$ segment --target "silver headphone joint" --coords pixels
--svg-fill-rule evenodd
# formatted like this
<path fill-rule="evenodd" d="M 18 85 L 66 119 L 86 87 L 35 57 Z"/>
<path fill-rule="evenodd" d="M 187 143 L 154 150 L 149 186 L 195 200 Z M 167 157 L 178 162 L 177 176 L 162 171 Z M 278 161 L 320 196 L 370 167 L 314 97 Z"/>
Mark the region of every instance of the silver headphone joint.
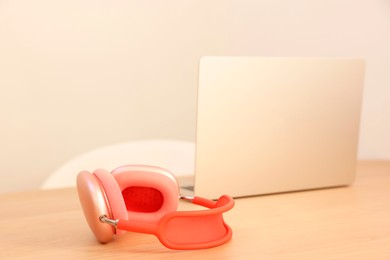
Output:
<path fill-rule="evenodd" d="M 194 197 L 192 196 L 185 196 L 181 195 L 180 194 L 179 199 L 192 202 L 194 199 Z"/>
<path fill-rule="evenodd" d="M 112 225 L 113 227 L 114 225 L 115 229 L 118 223 L 118 220 L 114 220 L 109 218 L 105 215 L 103 215 L 99 216 L 99 218 L 100 222 Z"/>

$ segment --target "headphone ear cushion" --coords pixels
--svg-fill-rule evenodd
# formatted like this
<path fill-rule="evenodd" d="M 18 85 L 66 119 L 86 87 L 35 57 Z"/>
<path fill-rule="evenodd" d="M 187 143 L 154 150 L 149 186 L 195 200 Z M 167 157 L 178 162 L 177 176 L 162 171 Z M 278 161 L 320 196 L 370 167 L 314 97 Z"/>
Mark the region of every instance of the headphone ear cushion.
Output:
<path fill-rule="evenodd" d="M 113 219 L 119 219 L 128 220 L 128 215 L 123 197 L 120 189 L 114 177 L 107 170 L 103 169 L 96 169 L 93 173 L 99 181 L 103 188 L 109 204 L 112 214 Z M 117 235 L 125 233 L 125 231 L 117 229 L 116 233 Z"/>
<path fill-rule="evenodd" d="M 178 184 L 174 176 L 168 171 L 159 167 L 138 165 L 128 165 L 117 168 L 111 172 L 118 184 L 125 202 L 127 210 L 132 220 L 133 221 L 157 223 L 161 218 L 169 212 L 176 211 L 178 205 L 179 191 Z"/>

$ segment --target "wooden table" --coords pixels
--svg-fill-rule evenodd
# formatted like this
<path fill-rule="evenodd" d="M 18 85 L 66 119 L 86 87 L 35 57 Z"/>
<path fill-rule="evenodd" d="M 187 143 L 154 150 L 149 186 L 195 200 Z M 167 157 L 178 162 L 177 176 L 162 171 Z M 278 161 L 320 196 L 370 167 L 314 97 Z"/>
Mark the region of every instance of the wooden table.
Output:
<path fill-rule="evenodd" d="M 171 259 L 175 258 L 198 259 L 390 259 L 390 162 L 367 162 L 359 162 L 356 184 L 346 187 L 280 194 L 237 199 L 235 208 L 226 215 L 225 219 L 233 229 L 233 239 L 225 245 L 212 249 L 193 251 L 177 251 L 164 248 L 154 236 L 142 234 L 126 234 L 105 245 L 97 243 L 84 220 L 75 189 L 23 192 L 0 195 L 0 259 L 156 259 Z M 190 209 L 193 205 L 183 202 L 180 209 Z"/>

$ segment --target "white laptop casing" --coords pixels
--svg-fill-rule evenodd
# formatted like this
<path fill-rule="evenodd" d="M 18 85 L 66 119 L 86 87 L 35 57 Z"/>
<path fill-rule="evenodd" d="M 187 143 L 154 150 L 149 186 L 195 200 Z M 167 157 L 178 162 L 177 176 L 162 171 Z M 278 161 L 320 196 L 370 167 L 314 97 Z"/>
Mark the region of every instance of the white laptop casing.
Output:
<path fill-rule="evenodd" d="M 354 180 L 358 143 L 359 127 L 365 66 L 363 60 L 319 58 L 271 58 L 249 57 L 206 57 L 201 59 L 199 79 L 195 172 L 195 195 L 214 198 L 224 193 L 236 197 L 348 185 Z"/>

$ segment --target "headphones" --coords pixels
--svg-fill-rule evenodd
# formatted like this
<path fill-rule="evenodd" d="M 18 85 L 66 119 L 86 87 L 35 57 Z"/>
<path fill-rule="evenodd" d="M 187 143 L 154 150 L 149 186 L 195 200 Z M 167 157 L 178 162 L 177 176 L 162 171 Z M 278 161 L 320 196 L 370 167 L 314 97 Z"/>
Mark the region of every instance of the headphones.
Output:
<path fill-rule="evenodd" d="M 81 205 L 89 227 L 99 242 L 106 243 L 112 240 L 115 235 L 120 235 L 128 231 L 151 234 L 155 235 L 164 246 L 171 249 L 203 249 L 218 246 L 230 240 L 232 236 L 232 229 L 224 222 L 223 213 L 233 208 L 234 202 L 232 198 L 226 195 L 221 196 L 218 200 L 214 201 L 199 197 L 187 197 L 179 195 L 179 186 L 173 174 L 166 170 L 158 167 L 142 165 L 126 165 L 115 169 L 111 173 L 103 169 L 98 169 L 91 173 L 87 171 L 80 172 L 77 177 L 77 188 Z M 207 210 L 187 211 L 177 211 L 179 198 L 207 208 Z"/>

